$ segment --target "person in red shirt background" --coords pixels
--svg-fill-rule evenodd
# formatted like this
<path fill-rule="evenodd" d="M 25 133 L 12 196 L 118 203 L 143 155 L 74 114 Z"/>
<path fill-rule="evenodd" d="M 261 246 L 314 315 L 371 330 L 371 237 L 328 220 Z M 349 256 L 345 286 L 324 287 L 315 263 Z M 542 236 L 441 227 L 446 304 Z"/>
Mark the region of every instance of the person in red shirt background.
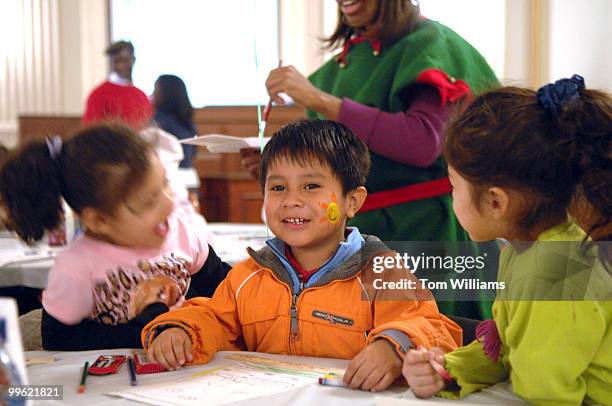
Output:
<path fill-rule="evenodd" d="M 131 42 L 119 41 L 110 45 L 105 52 L 109 57 L 111 72 L 108 79 L 92 91 L 87 100 L 85 113 L 82 120 L 83 124 L 89 124 L 100 121 L 109 120 L 119 121 L 137 130 L 144 128 L 152 118 L 152 106 L 145 93 L 132 84 L 132 72 L 135 61 L 134 47 Z"/>
<path fill-rule="evenodd" d="M 178 164 L 184 157 L 183 151 L 175 136 L 164 131 L 151 123 L 153 116 L 153 108 L 148 96 L 132 84 L 132 73 L 135 62 L 134 47 L 132 43 L 127 41 L 119 41 L 110 45 L 105 52 L 109 56 L 110 72 L 108 80 L 103 83 L 93 90 L 88 98 L 85 112 L 81 121 L 84 126 L 103 121 L 111 121 L 128 126 L 137 132 L 154 146 L 164 166 L 175 196 L 176 203 L 186 210 L 191 211 L 198 208 L 197 197 L 190 197 L 187 188 L 193 183 L 186 183 L 184 175 L 178 173 Z M 191 178 L 198 179 L 195 171 Z"/>

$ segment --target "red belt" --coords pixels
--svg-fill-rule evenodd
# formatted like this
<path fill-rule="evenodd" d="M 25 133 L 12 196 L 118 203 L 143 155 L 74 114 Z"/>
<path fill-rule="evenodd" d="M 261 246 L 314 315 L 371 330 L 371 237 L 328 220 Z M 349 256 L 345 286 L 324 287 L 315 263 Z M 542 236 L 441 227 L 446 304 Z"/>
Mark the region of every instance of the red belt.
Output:
<path fill-rule="evenodd" d="M 363 205 L 359 211 L 361 213 L 382 208 L 390 207 L 400 204 L 447 194 L 451 192 L 452 188 L 448 177 L 410 185 L 394 189 L 374 193 L 368 195 Z"/>

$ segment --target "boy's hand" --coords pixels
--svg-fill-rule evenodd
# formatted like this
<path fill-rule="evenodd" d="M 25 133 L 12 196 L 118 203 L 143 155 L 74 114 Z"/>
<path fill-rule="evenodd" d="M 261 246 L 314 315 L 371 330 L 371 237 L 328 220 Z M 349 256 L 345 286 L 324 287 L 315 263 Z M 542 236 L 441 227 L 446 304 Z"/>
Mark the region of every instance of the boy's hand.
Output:
<path fill-rule="evenodd" d="M 432 368 L 431 361 L 436 362 L 442 366 L 444 365 L 444 359 L 443 352 L 437 348 L 433 348 L 429 351 L 423 350 L 409 350 L 404 359 L 402 372 L 413 392 L 418 398 L 427 398 L 431 397 L 440 391 L 445 387 L 445 380 Z"/>
<path fill-rule="evenodd" d="M 189 335 L 182 328 L 171 328 L 164 331 L 158 336 L 154 340 L 150 345 L 147 351 L 147 358 L 148 362 L 162 364 L 167 370 L 175 370 L 182 366 L 185 362 L 193 360 L 192 345 Z"/>
<path fill-rule="evenodd" d="M 381 391 L 385 389 L 393 383 L 395 379 L 401 375 L 402 361 L 396 352 L 391 343 L 384 339 L 378 339 L 361 351 L 349 364 L 344 375 L 344 383 L 353 390 L 358 388 L 375 392 Z"/>

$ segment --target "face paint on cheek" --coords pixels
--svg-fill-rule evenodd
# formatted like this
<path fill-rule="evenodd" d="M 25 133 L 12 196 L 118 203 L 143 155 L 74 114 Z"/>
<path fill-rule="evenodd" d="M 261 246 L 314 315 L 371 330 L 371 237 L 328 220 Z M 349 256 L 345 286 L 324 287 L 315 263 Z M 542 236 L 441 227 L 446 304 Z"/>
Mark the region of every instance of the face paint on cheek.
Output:
<path fill-rule="evenodd" d="M 337 199 L 335 194 L 331 194 L 331 203 L 319 203 L 321 208 L 326 209 L 326 215 L 320 219 L 320 222 L 328 221 L 332 224 L 337 224 L 341 217 L 340 209 L 337 204 Z"/>
<path fill-rule="evenodd" d="M 327 218 L 331 224 L 335 224 L 339 221 L 340 217 L 340 210 L 336 203 L 330 203 L 327 209 Z"/>

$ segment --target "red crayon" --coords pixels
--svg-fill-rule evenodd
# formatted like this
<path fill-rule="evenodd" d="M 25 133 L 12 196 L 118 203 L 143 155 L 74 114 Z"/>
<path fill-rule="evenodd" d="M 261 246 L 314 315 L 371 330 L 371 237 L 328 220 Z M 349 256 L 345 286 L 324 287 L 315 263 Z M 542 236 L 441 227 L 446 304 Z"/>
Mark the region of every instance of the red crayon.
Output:
<path fill-rule="evenodd" d="M 267 104 L 264 109 L 263 114 L 263 120 L 261 120 L 265 123 L 267 123 L 268 119 L 272 106 L 272 98 L 269 98 L 269 100 Z M 278 67 L 279 69 L 282 65 L 282 60 L 279 59 Z"/>

